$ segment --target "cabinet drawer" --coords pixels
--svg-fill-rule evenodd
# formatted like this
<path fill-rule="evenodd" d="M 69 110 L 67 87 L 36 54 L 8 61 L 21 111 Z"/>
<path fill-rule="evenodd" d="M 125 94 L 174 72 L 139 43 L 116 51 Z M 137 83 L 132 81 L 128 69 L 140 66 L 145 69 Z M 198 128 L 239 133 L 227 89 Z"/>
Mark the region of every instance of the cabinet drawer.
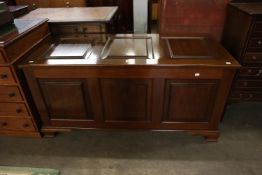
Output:
<path fill-rule="evenodd" d="M 239 70 L 237 75 L 239 76 L 237 77 L 246 77 L 261 78 L 262 76 L 262 67 L 246 67 L 242 68 Z"/>
<path fill-rule="evenodd" d="M 254 91 L 233 91 L 230 96 L 231 100 L 236 100 L 251 101 L 255 101 L 262 100 L 262 92 Z"/>
<path fill-rule="evenodd" d="M 251 38 L 249 41 L 247 50 L 250 52 L 262 52 L 262 38 Z"/>
<path fill-rule="evenodd" d="M 0 67 L 0 84 L 15 84 L 15 81 L 12 73 L 10 68 L 8 67 Z"/>
<path fill-rule="evenodd" d="M 239 88 L 243 89 L 241 88 L 247 89 L 251 89 L 249 88 L 253 89 L 251 88 L 257 89 L 261 89 L 262 91 L 262 79 L 261 81 L 257 80 L 237 80 L 236 82 L 235 80 L 234 86 L 233 84 L 234 88 Z"/>
<path fill-rule="evenodd" d="M 246 53 L 243 59 L 243 63 L 262 63 L 262 53 Z"/>
<path fill-rule="evenodd" d="M 15 130 L 30 131 L 34 131 L 35 129 L 34 125 L 31 119 L 27 118 L 20 118 L 4 117 L 0 117 L 0 130 Z"/>
<path fill-rule="evenodd" d="M 26 107 L 24 103 L 2 103 L 1 101 L 0 106 L 1 106 L 0 111 L 0 116 L 29 116 L 29 114 Z"/>
<path fill-rule="evenodd" d="M 22 101 L 23 99 L 21 95 L 18 87 L 16 86 L 0 86 L 0 102 L 9 102 Z"/>
<path fill-rule="evenodd" d="M 77 24 L 73 25 L 57 24 L 50 24 L 50 26 L 52 33 L 57 34 L 79 34 L 96 33 L 104 33 L 106 32 L 104 24 Z"/>

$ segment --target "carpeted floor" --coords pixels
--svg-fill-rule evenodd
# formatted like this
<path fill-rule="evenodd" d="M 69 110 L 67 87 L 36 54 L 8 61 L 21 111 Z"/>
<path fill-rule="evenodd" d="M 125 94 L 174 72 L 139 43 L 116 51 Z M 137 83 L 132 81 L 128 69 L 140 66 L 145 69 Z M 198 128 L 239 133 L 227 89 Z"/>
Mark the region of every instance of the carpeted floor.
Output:
<path fill-rule="evenodd" d="M 62 175 L 149 175 L 243 175 L 262 175 L 262 103 L 257 103 L 253 104 L 249 103 L 242 104 L 232 105 L 227 111 L 224 120 L 221 125 L 221 136 L 218 143 L 206 143 L 202 137 L 196 137 L 182 133 L 162 132 L 138 132 L 90 131 L 77 131 L 65 134 L 61 134 L 54 138 L 37 139 L 25 138 L 0 137 L 0 165 L 24 166 L 59 169 Z"/>

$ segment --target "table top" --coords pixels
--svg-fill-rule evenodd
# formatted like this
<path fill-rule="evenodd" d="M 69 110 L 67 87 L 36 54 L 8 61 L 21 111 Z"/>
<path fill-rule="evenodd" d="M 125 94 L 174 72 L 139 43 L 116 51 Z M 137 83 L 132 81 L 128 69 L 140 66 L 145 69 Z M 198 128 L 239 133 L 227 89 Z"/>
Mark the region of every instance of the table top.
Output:
<path fill-rule="evenodd" d="M 45 18 L 50 20 L 48 22 L 56 23 L 75 22 L 103 22 L 105 23 L 110 21 L 116 12 L 118 8 L 119 7 L 113 6 L 109 7 L 80 7 L 60 8 L 39 8 L 35 10 L 32 11 L 26 15 L 20 18 L 23 19 L 34 19 Z"/>

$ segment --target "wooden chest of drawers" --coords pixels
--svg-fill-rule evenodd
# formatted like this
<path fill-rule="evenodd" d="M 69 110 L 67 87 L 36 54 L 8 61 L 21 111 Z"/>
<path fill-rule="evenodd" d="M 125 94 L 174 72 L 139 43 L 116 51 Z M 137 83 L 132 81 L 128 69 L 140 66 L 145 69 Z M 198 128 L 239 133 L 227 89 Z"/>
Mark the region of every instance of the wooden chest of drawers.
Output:
<path fill-rule="evenodd" d="M 231 3 L 228 8 L 228 12 L 223 36 L 222 43 L 227 50 L 241 63 L 243 67 L 239 70 L 235 78 L 232 88 L 230 97 L 228 102 L 255 101 L 262 101 L 262 3 Z"/>
<path fill-rule="evenodd" d="M 48 25 L 46 20 L 15 20 L 14 25 L 6 26 L 2 31 L 0 35 L 0 104 L 0 135 L 12 135 L 35 136 L 40 136 L 37 125 L 38 125 L 36 117 L 30 102 L 28 94 L 25 93 L 26 89 L 24 80 L 22 79 L 18 69 L 17 68 L 17 63 L 22 60 L 23 56 L 29 52 L 29 51 L 46 37 L 49 35 Z"/>

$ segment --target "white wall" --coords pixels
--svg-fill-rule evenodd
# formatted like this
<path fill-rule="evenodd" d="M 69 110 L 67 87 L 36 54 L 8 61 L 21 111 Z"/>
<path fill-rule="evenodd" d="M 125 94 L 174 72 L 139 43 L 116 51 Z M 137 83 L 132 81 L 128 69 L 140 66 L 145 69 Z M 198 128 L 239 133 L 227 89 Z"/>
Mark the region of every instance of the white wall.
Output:
<path fill-rule="evenodd" d="M 134 14 L 134 33 L 147 33 L 147 27 L 148 11 L 148 0 L 133 0 Z"/>

